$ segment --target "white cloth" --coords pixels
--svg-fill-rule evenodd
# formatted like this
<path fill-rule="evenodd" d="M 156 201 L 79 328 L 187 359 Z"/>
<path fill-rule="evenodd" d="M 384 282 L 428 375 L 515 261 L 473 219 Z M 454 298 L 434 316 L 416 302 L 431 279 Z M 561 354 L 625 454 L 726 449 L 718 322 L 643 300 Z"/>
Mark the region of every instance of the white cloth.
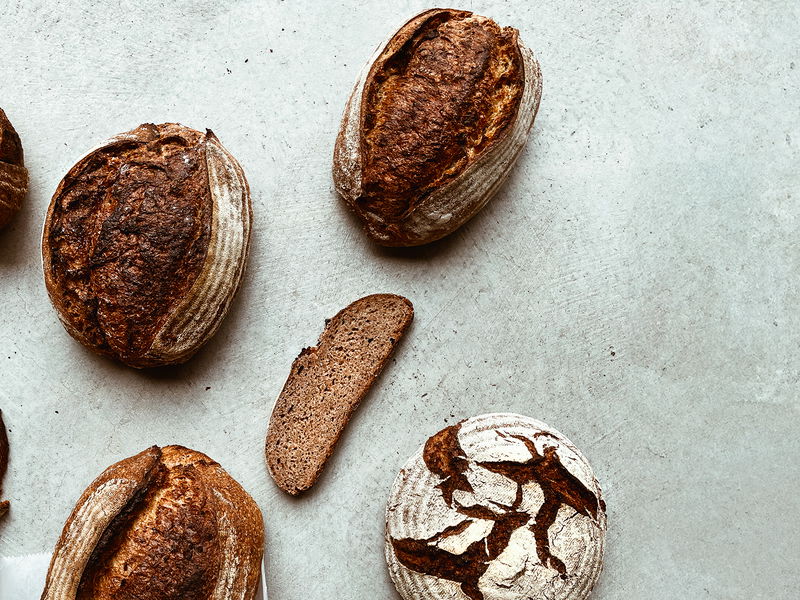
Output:
<path fill-rule="evenodd" d="M 49 566 L 50 554 L 34 554 L 15 557 L 0 557 L 0 600 L 39 600 L 44 587 L 45 578 Z M 267 600 L 264 582 L 264 570 L 262 562 L 262 573 L 261 584 L 254 600 Z"/>
<path fill-rule="evenodd" d="M 50 560 L 50 554 L 35 554 L 15 557 L 0 557 L 0 600 L 39 600 L 44 587 L 44 583 Z"/>

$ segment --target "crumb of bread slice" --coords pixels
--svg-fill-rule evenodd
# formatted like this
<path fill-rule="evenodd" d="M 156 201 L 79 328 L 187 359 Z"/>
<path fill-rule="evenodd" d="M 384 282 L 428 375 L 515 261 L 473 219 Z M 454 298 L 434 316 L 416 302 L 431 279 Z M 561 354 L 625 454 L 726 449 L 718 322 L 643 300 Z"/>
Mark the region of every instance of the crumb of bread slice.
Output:
<path fill-rule="evenodd" d="M 315 347 L 304 348 L 293 363 L 287 380 L 273 408 L 266 441 L 266 458 L 270 474 L 281 489 L 295 496 L 311 487 L 318 478 L 351 416 L 383 368 L 413 319 L 413 305 L 405 297 L 391 294 L 375 294 L 357 300 L 329 320 Z"/>

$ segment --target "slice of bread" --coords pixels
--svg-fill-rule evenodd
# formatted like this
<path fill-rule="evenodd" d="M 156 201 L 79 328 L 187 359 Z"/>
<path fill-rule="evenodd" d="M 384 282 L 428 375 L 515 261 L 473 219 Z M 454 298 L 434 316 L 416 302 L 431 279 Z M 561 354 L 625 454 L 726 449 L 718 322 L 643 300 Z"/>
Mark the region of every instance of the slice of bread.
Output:
<path fill-rule="evenodd" d="M 413 319 L 413 305 L 405 297 L 389 294 L 377 294 L 358 299 L 329 320 L 315 347 L 305 348 L 295 360 L 288 378 L 273 408 L 266 441 L 266 458 L 270 474 L 281 489 L 295 496 L 311 487 L 319 476 L 351 416 L 383 368 Z"/>

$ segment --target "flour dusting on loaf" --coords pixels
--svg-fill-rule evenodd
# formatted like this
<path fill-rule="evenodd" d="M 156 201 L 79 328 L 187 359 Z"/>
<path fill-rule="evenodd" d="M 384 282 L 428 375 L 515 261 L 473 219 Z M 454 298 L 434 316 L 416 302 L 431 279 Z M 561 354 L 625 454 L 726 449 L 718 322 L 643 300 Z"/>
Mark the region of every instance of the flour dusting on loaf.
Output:
<path fill-rule="evenodd" d="M 601 571 L 606 527 L 605 506 L 600 488 L 585 457 L 562 435 L 542 422 L 521 415 L 497 413 L 470 418 L 435 434 L 413 455 L 395 480 L 386 511 L 386 557 L 392 579 L 405 600 L 520 600 L 531 598 L 554 600 L 582 600 L 589 595 Z"/>

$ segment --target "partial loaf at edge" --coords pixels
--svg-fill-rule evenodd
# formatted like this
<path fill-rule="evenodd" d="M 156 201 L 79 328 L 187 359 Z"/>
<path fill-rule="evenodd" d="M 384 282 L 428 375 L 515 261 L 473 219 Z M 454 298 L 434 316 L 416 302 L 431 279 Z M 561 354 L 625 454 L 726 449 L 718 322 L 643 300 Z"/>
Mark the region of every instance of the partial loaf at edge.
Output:
<path fill-rule="evenodd" d="M 0 228 L 5 227 L 19 210 L 28 189 L 28 172 L 24 165 L 24 157 L 22 145 L 19 136 L 4 112 L 0 108 Z"/>
<path fill-rule="evenodd" d="M 2 501 L 2 482 L 7 470 L 9 449 L 7 435 L 4 422 L 2 416 L 2 411 L 0 411 L 0 517 L 4 516 L 9 511 L 9 501 Z"/>
<path fill-rule="evenodd" d="M 351 416 L 382 370 L 413 319 L 413 306 L 405 297 L 389 294 L 375 294 L 355 301 L 328 321 L 316 347 L 305 348 L 295 360 L 283 389 L 273 408 L 266 441 L 266 459 L 270 474 L 280 488 L 294 496 L 310 488 L 317 480 Z"/>
<path fill-rule="evenodd" d="M 249 494 L 214 461 L 204 454 L 179 446 L 153 447 L 110 466 L 86 489 L 66 523 L 53 553 L 41 600 L 252 600 L 257 592 L 264 541 L 263 520 L 260 510 Z"/>

